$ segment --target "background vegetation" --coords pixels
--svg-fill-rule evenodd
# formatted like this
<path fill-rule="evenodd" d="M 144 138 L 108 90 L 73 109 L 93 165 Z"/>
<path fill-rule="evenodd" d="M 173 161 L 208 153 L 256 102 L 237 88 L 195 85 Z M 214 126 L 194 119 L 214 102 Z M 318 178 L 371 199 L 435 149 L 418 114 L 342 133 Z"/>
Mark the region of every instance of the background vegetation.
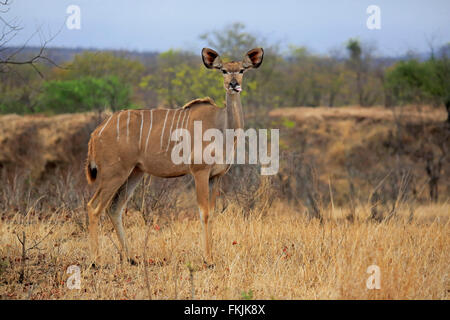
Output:
<path fill-rule="evenodd" d="M 437 48 L 428 56 L 407 53 L 404 57 L 391 58 L 378 56 L 373 45 L 352 39 L 325 55 L 316 54 L 304 47 L 291 46 L 288 52 L 281 52 L 278 46 L 247 32 L 243 24 L 238 23 L 201 36 L 206 45 L 215 49 L 225 58 L 240 59 L 249 48 L 260 46 L 265 48 L 265 62 L 259 70 L 246 75 L 243 102 L 246 106 L 263 110 L 289 106 L 327 106 L 332 107 L 357 104 L 363 106 L 383 105 L 387 107 L 415 103 L 450 107 L 449 87 L 450 69 L 450 45 Z M 29 66 L 25 65 L 10 72 L 0 73 L 0 112 L 21 114 L 43 112 L 50 114 L 110 109 L 138 106 L 145 107 L 165 106 L 173 108 L 200 96 L 210 96 L 222 105 L 224 98 L 221 77 L 203 67 L 199 52 L 190 52 L 175 50 L 149 55 L 135 55 L 125 52 L 110 52 L 84 51 L 73 56 L 56 49 L 47 49 L 49 56 L 55 58 L 62 68 L 49 64 L 41 67 L 41 73 L 45 75 L 44 80 Z"/>

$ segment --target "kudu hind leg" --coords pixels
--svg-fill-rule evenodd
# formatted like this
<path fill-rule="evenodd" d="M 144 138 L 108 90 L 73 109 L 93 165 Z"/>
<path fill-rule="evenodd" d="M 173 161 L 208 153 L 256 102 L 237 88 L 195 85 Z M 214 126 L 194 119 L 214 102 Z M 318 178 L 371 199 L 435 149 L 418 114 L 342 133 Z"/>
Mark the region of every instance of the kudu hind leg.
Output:
<path fill-rule="evenodd" d="M 134 191 L 141 180 L 144 174 L 144 173 L 140 171 L 134 170 L 131 174 L 127 180 L 119 189 L 115 195 L 112 202 L 110 207 L 108 208 L 107 212 L 116 231 L 117 236 L 119 240 L 121 249 L 121 259 L 123 253 L 125 256 L 132 264 L 135 264 L 135 260 L 131 259 L 128 245 L 126 238 L 125 231 L 124 232 L 122 217 L 124 207 L 125 208 L 126 204 L 131 197 Z"/>

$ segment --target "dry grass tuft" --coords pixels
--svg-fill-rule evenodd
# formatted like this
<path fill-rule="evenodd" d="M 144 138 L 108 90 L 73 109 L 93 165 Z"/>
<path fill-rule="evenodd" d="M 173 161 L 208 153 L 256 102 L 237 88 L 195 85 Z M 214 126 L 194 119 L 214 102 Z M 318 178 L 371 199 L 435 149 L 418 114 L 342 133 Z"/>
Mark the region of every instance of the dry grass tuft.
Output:
<path fill-rule="evenodd" d="M 396 107 L 388 109 L 383 107 L 373 107 L 348 106 L 339 108 L 321 107 L 292 107 L 280 108 L 272 110 L 269 115 L 273 117 L 284 117 L 298 121 L 310 120 L 311 118 L 319 120 L 332 119 L 338 120 L 351 119 L 356 119 L 361 120 L 368 119 L 376 121 L 395 121 L 399 118 L 410 123 L 423 122 L 443 122 L 446 118 L 446 113 L 444 109 L 439 109 L 428 106 L 408 106 Z"/>
<path fill-rule="evenodd" d="M 345 219 L 345 211 L 338 208 L 325 213 L 322 224 L 277 202 L 267 215 L 243 216 L 241 211 L 234 203 L 213 219 L 215 269 L 205 269 L 201 260 L 200 225 L 198 219 L 188 218 L 175 220 L 165 225 L 146 225 L 140 213 L 128 211 L 125 218 L 125 226 L 134 256 L 140 263 L 137 267 L 120 263 L 115 236 L 109 220 L 103 219 L 101 235 L 102 268 L 89 270 L 87 263 L 88 249 L 87 236 L 81 225 L 75 222 L 79 213 L 74 212 L 71 217 L 63 211 L 41 222 L 35 217 L 23 218 L 21 214 L 0 223 L 0 297 L 4 299 L 148 299 L 199 299 L 241 299 L 243 292 L 252 292 L 253 299 L 448 299 L 450 290 L 449 273 L 450 258 L 449 217 L 449 204 L 431 205 L 417 208 L 412 219 L 407 208 L 403 208 L 395 218 L 378 223 L 367 220 L 371 208 L 358 207 L 353 223 Z M 42 240 L 37 247 L 27 252 L 25 280 L 19 284 L 22 250 L 16 235 L 20 235 L 26 233 L 30 246 Z M 367 267 L 376 264 L 381 269 L 381 290 L 366 289 Z M 81 289 L 67 289 L 66 282 L 69 276 L 66 272 L 70 265 L 78 265 L 81 270 Z M 143 261 L 146 238 L 147 242 L 148 288 L 145 279 L 145 270 Z"/>

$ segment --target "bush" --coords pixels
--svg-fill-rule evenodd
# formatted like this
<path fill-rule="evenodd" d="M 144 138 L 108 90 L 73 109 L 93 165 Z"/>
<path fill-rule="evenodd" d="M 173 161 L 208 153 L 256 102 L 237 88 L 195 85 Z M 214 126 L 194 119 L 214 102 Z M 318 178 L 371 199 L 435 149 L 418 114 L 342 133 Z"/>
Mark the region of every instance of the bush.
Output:
<path fill-rule="evenodd" d="M 38 102 L 37 111 L 49 113 L 69 113 L 98 110 L 109 108 L 114 111 L 120 108 L 130 107 L 130 102 L 131 90 L 130 86 L 122 83 L 114 76 L 102 78 L 84 77 L 74 80 L 55 80 L 44 83 L 43 87 L 43 91 L 38 98 Z"/>

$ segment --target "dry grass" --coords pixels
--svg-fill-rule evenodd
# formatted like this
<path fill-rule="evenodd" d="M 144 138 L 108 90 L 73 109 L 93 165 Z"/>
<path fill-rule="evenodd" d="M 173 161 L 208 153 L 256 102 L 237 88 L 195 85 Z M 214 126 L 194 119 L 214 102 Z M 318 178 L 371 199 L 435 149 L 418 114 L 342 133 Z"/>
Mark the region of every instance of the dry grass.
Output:
<path fill-rule="evenodd" d="M 295 126 L 283 129 L 280 145 L 291 152 L 281 159 L 280 174 L 262 184 L 259 175 L 246 175 L 246 171 L 235 166 L 224 179 L 222 188 L 226 198 L 221 197 L 218 213 L 213 222 L 213 249 L 215 268 L 210 270 L 203 265 L 199 222 L 192 183 L 189 179 L 154 184 L 148 189 L 139 187 L 130 203 L 124 219 L 128 239 L 138 266 L 121 263 L 117 249 L 118 242 L 107 217 L 103 217 L 100 241 L 103 261 L 99 269 L 89 268 L 85 205 L 90 196 L 81 167 L 86 154 L 86 145 L 90 132 L 100 120 L 96 114 L 63 115 L 52 117 L 41 117 L 8 115 L 0 117 L 0 276 L 0 299 L 241 299 L 450 299 L 449 161 L 444 162 L 439 182 L 440 202 L 431 205 L 425 191 L 428 179 L 424 160 L 416 154 L 425 148 L 433 160 L 441 154 L 434 151 L 439 145 L 433 139 L 443 135 L 438 123 L 445 118 L 445 111 L 426 107 L 420 112 L 412 107 L 395 110 L 348 107 L 343 108 L 298 108 L 272 110 L 272 116 L 296 120 Z M 429 123 L 424 136 L 409 131 L 397 138 L 410 153 L 392 153 L 397 116 L 410 122 Z M 366 289 L 367 267 L 379 265 L 381 273 L 381 290 Z M 81 269 L 81 290 L 67 288 L 68 269 L 73 264 Z M 403 168 L 415 179 L 405 185 Z M 374 208 L 381 213 L 380 219 L 368 219 Z M 21 241 L 26 234 L 25 259 Z"/>
<path fill-rule="evenodd" d="M 127 212 L 125 219 L 125 225 L 134 256 L 141 262 L 138 266 L 121 265 L 116 247 L 117 241 L 109 221 L 104 218 L 101 231 L 102 268 L 89 270 L 87 263 L 88 247 L 83 211 L 69 215 L 63 211 L 44 222 L 32 215 L 24 222 L 19 214 L 0 223 L 0 297 L 4 299 L 148 299 L 179 299 L 192 299 L 192 289 L 195 299 L 240 299 L 249 294 L 258 299 L 448 299 L 450 290 L 449 270 L 450 263 L 449 218 L 450 206 L 446 204 L 423 206 L 415 209 L 413 218 L 408 209 L 404 207 L 395 218 L 379 223 L 366 220 L 371 208 L 357 208 L 357 218 L 352 223 L 343 218 L 346 211 L 338 208 L 327 211 L 322 223 L 277 203 L 266 216 L 254 214 L 245 218 L 241 210 L 232 204 L 213 221 L 215 269 L 204 268 L 201 260 L 200 223 L 196 218 L 179 219 L 147 227 L 138 212 Z M 21 265 L 22 248 L 15 234 L 21 235 L 24 230 L 30 247 L 42 239 L 38 247 L 27 252 L 25 283 L 18 282 Z M 381 272 L 381 290 L 366 289 L 367 269 L 372 264 L 379 265 Z M 69 275 L 65 272 L 70 265 L 78 265 L 81 269 L 81 290 L 69 290 L 65 284 Z M 148 241 L 146 254 L 148 265 L 149 291 L 146 285 L 143 260 L 145 239 L 148 233 Z M 191 282 L 189 268 L 194 274 Z"/>
<path fill-rule="evenodd" d="M 447 116 L 445 109 L 434 108 L 430 106 L 409 106 L 397 107 L 388 109 L 383 107 L 373 107 L 347 106 L 338 108 L 322 107 L 300 107 L 280 108 L 272 110 L 269 115 L 273 117 L 284 117 L 298 121 L 303 121 L 312 118 L 319 120 L 330 119 L 358 119 L 360 120 L 367 119 L 383 121 L 394 121 L 399 118 L 410 123 L 423 122 L 444 122 Z"/>
<path fill-rule="evenodd" d="M 11 167 L 16 166 L 29 169 L 33 174 L 34 177 L 39 177 L 46 169 L 50 165 L 66 165 L 78 161 L 83 160 L 87 151 L 87 143 L 91 132 L 101 120 L 98 114 L 92 113 L 86 113 L 82 114 L 67 114 L 51 116 L 35 115 L 20 116 L 13 114 L 0 116 L 0 167 L 4 166 Z"/>

